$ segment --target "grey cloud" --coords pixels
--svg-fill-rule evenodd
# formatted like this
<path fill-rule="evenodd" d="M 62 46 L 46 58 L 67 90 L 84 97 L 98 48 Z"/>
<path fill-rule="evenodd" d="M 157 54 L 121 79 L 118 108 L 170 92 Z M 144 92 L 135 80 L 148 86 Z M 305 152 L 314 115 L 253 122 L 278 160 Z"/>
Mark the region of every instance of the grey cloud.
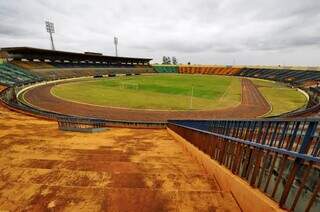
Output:
<path fill-rule="evenodd" d="M 182 58 L 179 62 L 186 62 L 191 59 L 196 63 L 230 63 L 230 54 L 238 58 L 239 63 L 250 63 L 254 64 L 258 62 L 266 64 L 279 63 L 278 58 L 286 57 L 286 61 L 298 64 L 310 63 L 311 66 L 319 63 L 316 56 L 320 54 L 319 34 L 320 28 L 320 0 L 314 0 L 254 0 L 178 0 L 174 1 L 164 0 L 141 0 L 137 1 L 125 0 L 32 0 L 25 1 L 18 0 L 2 1 L 0 3 L 0 46 L 29 45 L 36 47 L 49 47 L 48 36 L 44 27 L 44 21 L 48 19 L 54 21 L 56 28 L 55 38 L 57 49 L 75 51 L 96 51 L 113 54 L 113 36 L 119 36 L 120 54 L 128 56 L 137 56 L 154 57 L 156 62 L 160 60 L 164 54 L 169 55 L 175 55 Z M 294 52 L 303 52 L 302 56 L 290 55 L 287 51 Z M 273 55 L 268 54 L 273 50 Z"/>

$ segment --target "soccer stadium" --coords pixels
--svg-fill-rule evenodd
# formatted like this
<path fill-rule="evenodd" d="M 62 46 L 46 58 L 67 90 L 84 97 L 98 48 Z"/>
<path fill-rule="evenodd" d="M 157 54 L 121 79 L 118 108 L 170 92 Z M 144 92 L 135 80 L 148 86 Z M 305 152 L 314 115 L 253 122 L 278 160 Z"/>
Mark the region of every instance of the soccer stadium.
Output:
<path fill-rule="evenodd" d="M 250 211 L 251 206 L 243 199 L 243 195 L 249 195 L 257 204 L 256 211 L 279 210 L 283 208 L 296 208 L 300 210 L 317 210 L 318 204 L 319 126 L 316 117 L 320 109 L 318 83 L 320 79 L 320 71 L 288 68 L 179 65 L 150 65 L 151 59 L 119 57 L 48 50 L 23 47 L 1 48 L 2 63 L 0 67 L 2 115 L 1 129 L 7 129 L 2 136 L 2 153 L 11 156 L 3 160 L 2 174 L 4 181 L 15 184 L 2 190 L 13 200 L 1 205 L 15 210 L 16 204 L 27 204 L 29 196 L 37 199 L 31 199 L 31 209 L 46 207 L 56 198 L 55 207 L 66 207 L 69 202 L 84 201 L 90 211 L 95 204 L 95 193 L 110 188 L 109 200 L 114 207 L 128 195 L 138 195 L 125 206 L 139 210 L 143 201 L 144 207 L 155 210 L 163 206 L 163 201 L 170 201 L 166 207 L 175 207 L 171 203 L 183 197 L 185 202 L 178 207 L 201 209 L 212 207 L 230 210 L 241 210 Z M 16 197 L 15 193 L 26 187 L 30 189 L 31 194 Z M 50 192 L 50 196 L 41 196 L 41 192 Z M 81 133 L 90 131 L 94 137 Z M 198 200 L 204 204 L 197 205 Z"/>
<path fill-rule="evenodd" d="M 320 66 L 246 65 L 216 65 L 181 63 L 172 64 L 156 63 L 153 58 L 118 56 L 118 38 L 114 39 L 116 55 L 112 56 L 102 53 L 83 51 L 55 50 L 52 33 L 56 33 L 52 22 L 45 22 L 53 49 L 20 46 L 14 47 L 1 46 L 0 52 L 0 211 L 189 211 L 243 211 L 247 212 L 282 211 L 320 211 Z"/>

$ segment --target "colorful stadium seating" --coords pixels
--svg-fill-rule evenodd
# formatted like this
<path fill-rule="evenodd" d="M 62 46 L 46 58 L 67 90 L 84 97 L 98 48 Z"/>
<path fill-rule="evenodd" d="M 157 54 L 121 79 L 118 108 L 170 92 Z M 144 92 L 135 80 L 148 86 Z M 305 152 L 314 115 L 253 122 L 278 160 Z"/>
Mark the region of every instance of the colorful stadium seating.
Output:
<path fill-rule="evenodd" d="M 74 77 L 95 76 L 111 75 L 120 74 L 137 74 L 148 73 L 152 73 L 154 72 L 152 68 L 151 67 L 137 68 L 131 67 L 133 68 L 60 68 L 38 69 L 33 69 L 29 71 L 33 73 L 33 74 L 38 75 L 38 76 L 47 80 L 53 79 L 68 78 Z"/>
<path fill-rule="evenodd" d="M 235 75 L 240 76 L 258 78 L 266 79 L 284 82 L 289 82 L 297 84 L 301 84 L 305 83 L 309 81 L 320 81 L 320 71 L 302 70 L 280 69 L 268 69 L 264 68 L 260 69 L 254 68 L 242 68 L 240 72 Z"/>
<path fill-rule="evenodd" d="M 26 70 L 24 70 L 14 65 L 7 63 L 2 63 L 4 64 L 0 64 L 0 83 L 6 85 L 12 85 L 22 83 L 26 83 L 36 81 L 38 81 L 40 78 L 35 75 L 32 74 Z"/>
<path fill-rule="evenodd" d="M 273 67 L 272 68 L 263 66 L 259 67 L 243 67 L 221 66 L 216 66 L 194 65 L 181 65 L 177 66 L 169 65 L 154 65 L 153 67 L 156 73 L 169 73 L 192 74 L 231 75 L 249 77 L 266 79 L 297 84 L 301 84 L 309 82 L 320 81 L 320 71 L 314 70 L 297 70 L 290 68 L 286 69 L 282 67 L 277 68 Z"/>
<path fill-rule="evenodd" d="M 303 84 L 309 82 L 313 82 L 320 81 L 320 71 L 312 70 L 299 70 L 280 68 L 256 67 L 243 67 L 221 66 L 191 65 L 157 65 L 151 66 L 141 65 L 121 64 L 85 63 L 68 63 L 50 62 L 52 63 L 29 61 L 22 61 L 14 60 L 9 63 L 1 64 L 1 79 L 0 83 L 5 84 L 12 84 L 26 81 L 30 81 L 41 78 L 48 80 L 53 79 L 88 76 L 95 76 L 123 74 L 160 73 L 200 74 L 219 75 L 229 75 L 259 78 L 284 82 L 298 84 Z"/>
<path fill-rule="evenodd" d="M 193 65 L 180 65 L 178 69 L 179 69 L 179 73 L 184 74 L 204 74 L 223 75 L 233 75 L 237 74 L 241 69 L 240 68 L 225 66 L 211 66 Z"/>
<path fill-rule="evenodd" d="M 155 72 L 151 66 L 135 65 L 127 65 L 123 64 L 119 65 L 97 64 L 81 63 L 82 64 L 70 63 L 60 63 L 56 62 L 52 63 L 39 62 L 27 61 L 12 61 L 7 65 L 11 64 L 16 67 L 18 66 L 23 69 L 24 68 L 31 74 L 47 80 L 76 77 L 91 76 L 113 75 L 118 74 L 132 74 L 151 73 Z"/>

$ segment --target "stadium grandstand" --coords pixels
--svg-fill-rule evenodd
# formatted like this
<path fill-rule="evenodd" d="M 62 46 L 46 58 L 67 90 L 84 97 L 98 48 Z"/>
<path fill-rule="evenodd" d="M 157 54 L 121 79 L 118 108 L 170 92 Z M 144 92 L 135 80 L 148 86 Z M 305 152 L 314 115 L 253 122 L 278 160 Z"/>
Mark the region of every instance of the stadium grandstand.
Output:
<path fill-rule="evenodd" d="M 320 81 L 320 72 L 317 68 L 311 67 L 283 67 L 278 68 L 272 67 L 266 67 L 244 66 L 223 66 L 189 65 L 153 65 L 155 72 L 160 73 L 170 73 L 193 74 L 203 74 L 222 75 L 239 76 L 255 78 L 266 79 L 299 85 L 312 82 L 314 84 Z"/>
<path fill-rule="evenodd" d="M 99 54 L 78 53 L 40 49 L 24 47 L 17 47 L 13 48 L 1 48 L 3 58 L 7 61 L 5 66 L 15 67 L 19 67 L 20 70 L 26 69 L 33 75 L 46 80 L 51 79 L 68 78 L 72 77 L 91 76 L 97 76 L 121 74 L 136 74 L 153 72 L 153 70 L 149 63 L 151 59 L 145 58 L 136 58 L 120 57 L 106 56 Z"/>
<path fill-rule="evenodd" d="M 114 57 L 92 52 L 79 53 L 23 47 L 1 48 L 0 55 L 0 115 L 0 130 L 2 162 L 0 166 L 1 183 L 0 210 L 29 211 L 61 210 L 88 211 L 200 211 L 320 211 L 320 192 L 320 125 L 319 121 L 320 101 L 320 71 L 314 68 L 199 65 L 150 65 L 151 58 Z M 116 107 L 107 107 L 58 98 L 52 95 L 52 89 L 69 82 L 77 82 L 87 77 L 91 82 L 100 80 L 95 78 L 116 79 L 118 75 L 124 78 L 129 74 L 135 79 L 144 76 L 196 76 L 217 75 L 237 80 L 228 82 L 227 87 L 235 86 L 240 91 L 234 95 L 240 100 L 228 109 L 220 108 L 210 111 L 192 109 L 194 90 L 181 90 L 187 94 L 188 111 L 174 111 L 164 110 L 158 111 Z M 307 106 L 291 111 L 272 117 L 262 117 L 270 108 L 270 104 L 259 91 L 258 86 L 252 83 L 254 77 L 265 81 L 280 82 L 286 87 L 292 87 L 307 97 Z M 116 88 L 122 92 L 127 88 L 134 95 L 138 93 L 140 85 L 123 81 Z M 119 119 L 111 119 L 98 117 L 117 113 Z M 115 96 L 125 102 L 129 96 Z M 217 119 L 204 117 L 213 113 Z M 78 132 L 100 132 L 95 134 L 82 134 Z M 149 121 L 153 116 L 162 121 Z M 218 102 L 229 92 L 223 92 Z M 61 132 L 57 129 L 67 130 L 72 132 Z M 164 89 L 159 86 L 151 89 Z M 183 117 L 178 120 L 171 117 Z M 207 87 L 208 83 L 200 86 Z"/>

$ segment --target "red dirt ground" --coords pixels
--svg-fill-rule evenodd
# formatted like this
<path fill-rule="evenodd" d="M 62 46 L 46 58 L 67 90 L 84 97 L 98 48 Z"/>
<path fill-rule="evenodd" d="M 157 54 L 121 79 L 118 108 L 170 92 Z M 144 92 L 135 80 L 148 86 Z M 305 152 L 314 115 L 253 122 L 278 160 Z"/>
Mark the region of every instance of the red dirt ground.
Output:
<path fill-rule="evenodd" d="M 101 211 L 120 212 L 137 211 L 141 212 L 154 211 L 241 211 L 230 192 L 221 190 L 214 176 L 207 174 L 203 168 L 164 130 L 112 128 L 104 132 L 92 134 L 59 131 L 56 122 L 43 120 L 10 111 L 0 105 L 0 211 Z"/>
<path fill-rule="evenodd" d="M 50 90 L 54 85 L 53 84 L 40 86 L 26 92 L 24 96 L 26 101 L 35 106 L 47 110 L 54 111 L 59 113 L 108 119 L 117 120 L 144 121 L 165 121 L 169 119 L 203 119 L 236 118 L 254 118 L 262 115 L 266 113 L 270 110 L 270 106 L 262 95 L 252 82 L 248 79 L 242 79 L 242 100 L 241 104 L 235 107 L 210 111 L 154 111 L 144 110 L 122 109 L 94 106 L 66 101 L 62 100 L 51 95 Z"/>

